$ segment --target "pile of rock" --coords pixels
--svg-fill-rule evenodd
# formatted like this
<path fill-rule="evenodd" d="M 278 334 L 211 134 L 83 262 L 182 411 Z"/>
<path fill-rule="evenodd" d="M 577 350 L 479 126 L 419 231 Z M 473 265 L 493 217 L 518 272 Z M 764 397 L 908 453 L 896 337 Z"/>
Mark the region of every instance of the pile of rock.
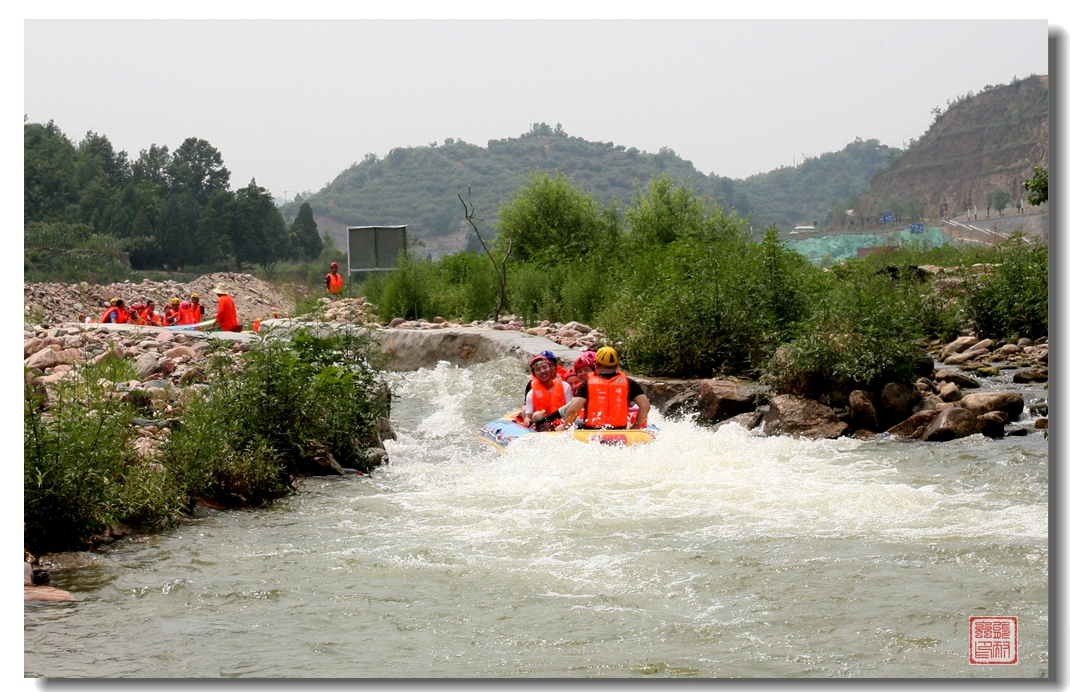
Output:
<path fill-rule="evenodd" d="M 934 344 L 931 351 L 938 354 L 938 360 L 948 365 L 954 365 L 967 372 L 973 371 L 982 376 L 998 375 L 1001 370 L 1017 370 L 1013 377 L 1015 382 L 1047 382 L 1048 345 L 1046 336 L 1034 341 L 1028 338 L 1021 338 L 1013 343 L 988 339 L 982 340 L 975 336 L 961 336 L 947 345 Z"/>
<path fill-rule="evenodd" d="M 24 315 L 49 326 L 79 320 L 79 314 L 83 313 L 94 319 L 98 319 L 113 297 L 122 298 L 128 305 L 150 299 L 155 300 L 159 313 L 175 297 L 186 299 L 193 293 L 199 293 L 207 316 L 214 315 L 216 298 L 212 291 L 218 283 L 226 284 L 235 303 L 239 319 L 250 322 L 258 318 L 270 317 L 273 311 L 286 316 L 294 310 L 294 302 L 268 283 L 249 274 L 219 272 L 201 276 L 189 283 L 144 280 L 138 283 L 128 281 L 101 286 L 83 282 L 76 284 L 50 283 L 24 283 Z"/>
<path fill-rule="evenodd" d="M 357 324 L 366 326 L 370 328 L 381 328 L 377 311 L 378 307 L 367 301 L 362 297 L 333 300 L 327 297 L 318 299 L 316 310 L 311 314 L 303 317 L 309 320 L 334 324 Z"/>

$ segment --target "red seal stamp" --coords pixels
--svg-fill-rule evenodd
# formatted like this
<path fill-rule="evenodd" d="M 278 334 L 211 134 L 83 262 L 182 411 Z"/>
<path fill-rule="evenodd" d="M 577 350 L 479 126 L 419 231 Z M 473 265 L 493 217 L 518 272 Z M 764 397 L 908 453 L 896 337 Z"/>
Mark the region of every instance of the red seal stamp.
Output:
<path fill-rule="evenodd" d="M 970 656 L 969 660 L 971 664 L 1018 664 L 1018 628 L 1017 617 L 1003 616 L 972 616 L 970 620 Z"/>

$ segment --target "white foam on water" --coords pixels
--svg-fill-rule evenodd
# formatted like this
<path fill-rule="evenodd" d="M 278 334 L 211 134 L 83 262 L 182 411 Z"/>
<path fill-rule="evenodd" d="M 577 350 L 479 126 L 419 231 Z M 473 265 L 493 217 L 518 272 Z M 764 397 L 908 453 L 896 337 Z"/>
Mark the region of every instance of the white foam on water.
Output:
<path fill-rule="evenodd" d="M 961 490 L 934 477 L 922 485 L 903 476 L 896 464 L 929 457 L 931 445 L 901 441 L 815 440 L 760 436 L 732 424 L 714 432 L 686 421 L 666 421 L 654 410 L 650 418 L 663 431 L 652 444 L 626 447 L 581 443 L 566 435 L 530 435 L 512 444 L 502 456 L 472 442 L 483 423 L 520 402 L 524 376 L 510 360 L 464 370 L 443 365 L 407 375 L 398 387 L 397 398 L 418 397 L 427 415 L 391 445 L 391 498 L 428 522 L 445 539 L 482 545 L 520 543 L 534 535 L 559 538 L 659 524 L 705 539 L 744 539 L 762 536 L 874 537 L 919 539 L 945 537 L 1045 537 L 1047 530 L 1047 501 L 1011 506 L 980 488 Z"/>

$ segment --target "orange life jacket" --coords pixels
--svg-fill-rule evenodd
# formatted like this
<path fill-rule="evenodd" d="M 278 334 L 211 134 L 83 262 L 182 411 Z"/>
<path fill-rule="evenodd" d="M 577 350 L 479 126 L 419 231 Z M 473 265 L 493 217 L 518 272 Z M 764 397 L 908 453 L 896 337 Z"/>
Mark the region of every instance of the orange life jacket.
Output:
<path fill-rule="evenodd" d="M 564 384 L 558 377 L 553 379 L 550 387 L 546 386 L 532 375 L 531 384 L 533 411 L 542 411 L 548 414 L 556 411 L 566 404 L 564 392 Z"/>
<path fill-rule="evenodd" d="M 622 372 L 617 372 L 613 378 L 607 380 L 594 373 L 589 373 L 587 381 L 587 398 L 585 422 L 588 427 L 611 428 L 625 428 L 628 423 L 628 381 L 626 375 Z"/>
<path fill-rule="evenodd" d="M 116 306 L 112 305 L 102 314 L 100 321 L 101 323 L 105 323 L 109 321 L 110 316 L 114 313 L 115 317 L 115 323 L 125 323 L 126 321 L 125 316 L 122 310 Z"/>
<path fill-rule="evenodd" d="M 326 276 L 328 284 L 328 291 L 332 294 L 340 294 L 343 287 L 343 278 L 341 274 L 329 273 Z"/>
<path fill-rule="evenodd" d="M 192 308 L 186 308 L 184 309 L 180 307 L 177 313 L 178 317 L 176 324 L 181 325 L 185 325 L 196 324 L 195 314 Z"/>

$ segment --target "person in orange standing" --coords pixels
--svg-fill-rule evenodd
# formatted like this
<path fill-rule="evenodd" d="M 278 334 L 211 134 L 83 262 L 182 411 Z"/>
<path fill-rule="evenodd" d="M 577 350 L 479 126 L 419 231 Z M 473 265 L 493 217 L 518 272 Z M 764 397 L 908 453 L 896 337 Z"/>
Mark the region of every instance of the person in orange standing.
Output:
<path fill-rule="evenodd" d="M 229 295 L 225 284 L 220 282 L 213 291 L 218 297 L 217 312 L 215 318 L 215 322 L 221 331 L 236 332 L 242 332 L 242 326 L 238 321 L 235 304 L 233 298 Z"/>
<path fill-rule="evenodd" d="M 330 266 L 330 272 L 325 275 L 325 292 L 335 295 L 341 294 L 343 286 L 343 277 L 338 271 L 339 266 L 337 262 L 332 262 Z"/>

